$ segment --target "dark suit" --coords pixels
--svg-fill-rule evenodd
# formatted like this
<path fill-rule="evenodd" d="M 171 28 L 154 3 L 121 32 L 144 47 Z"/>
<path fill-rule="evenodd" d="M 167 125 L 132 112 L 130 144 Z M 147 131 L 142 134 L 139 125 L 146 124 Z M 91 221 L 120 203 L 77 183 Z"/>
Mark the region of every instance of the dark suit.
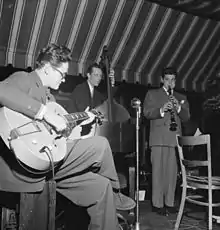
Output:
<path fill-rule="evenodd" d="M 77 85 L 70 96 L 70 103 L 67 109 L 69 113 L 83 111 L 89 106 L 90 109 L 97 107 L 97 106 L 102 104 L 105 100 L 106 99 L 95 87 L 94 90 L 93 97 L 91 97 L 91 95 L 88 83 L 87 81 L 86 81 L 82 83 L 78 85 Z"/>
<path fill-rule="evenodd" d="M 177 125 L 177 131 L 169 131 L 171 119 L 169 112 L 164 114 L 163 118 L 160 113 L 160 109 L 168 100 L 168 96 L 164 88 L 154 90 L 149 90 L 146 96 L 144 103 L 144 114 L 146 118 L 150 120 L 150 129 L 149 144 L 151 148 L 152 174 L 152 201 L 154 206 L 160 208 L 164 206 L 164 203 L 169 206 L 174 206 L 174 197 L 176 185 L 177 173 L 177 164 L 175 152 L 176 140 L 176 134 L 181 134 L 181 121 L 189 119 L 189 106 L 187 100 L 185 96 L 176 92 L 173 93 L 177 100 L 183 102 L 181 109 L 179 114 L 175 113 L 175 118 Z"/>
<path fill-rule="evenodd" d="M 93 97 L 92 98 L 87 80 L 84 83 L 77 85 L 70 96 L 70 99 L 67 107 L 67 111 L 70 113 L 75 112 L 81 112 L 85 110 L 88 106 L 91 109 L 95 108 L 102 113 L 104 117 L 108 120 L 108 110 L 109 112 L 108 101 L 106 94 L 105 96 L 105 91 L 107 91 L 104 80 L 103 82 L 102 80 L 98 87 L 94 87 Z M 127 110 L 113 98 L 113 103 L 111 104 L 112 108 L 112 120 L 115 122 L 123 122 L 127 121 L 130 117 L 130 116 Z M 117 87 L 113 87 L 112 90 L 112 95 L 115 95 L 117 91 Z M 108 123 L 105 124 L 108 125 Z"/>
<path fill-rule="evenodd" d="M 82 206 L 86 207 L 91 219 L 90 229 L 97 230 L 108 230 L 117 229 L 117 220 L 114 200 L 113 198 L 112 187 L 119 189 L 119 184 L 110 147 L 108 141 L 103 137 L 94 137 L 82 140 L 71 141 L 67 142 L 67 155 L 65 160 L 56 173 L 55 178 L 57 185 L 57 191 L 76 204 Z M 1 83 L 0 84 L 0 103 L 4 106 L 33 118 L 36 116 L 42 104 L 46 104 L 46 102 L 54 99 L 47 88 L 43 86 L 41 81 L 36 72 L 29 73 L 23 72 L 17 72 Z M 19 165 L 16 162 L 9 152 L 2 152 L 0 156 L 0 190 L 20 192 L 33 192 L 41 190 L 44 184 L 44 176 L 35 175 L 27 172 Z"/>

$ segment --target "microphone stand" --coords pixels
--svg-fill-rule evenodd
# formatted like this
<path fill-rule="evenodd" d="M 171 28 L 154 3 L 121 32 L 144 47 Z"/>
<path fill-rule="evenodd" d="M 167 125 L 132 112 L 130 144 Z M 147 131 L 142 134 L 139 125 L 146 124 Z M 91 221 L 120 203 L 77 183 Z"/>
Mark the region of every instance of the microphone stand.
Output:
<path fill-rule="evenodd" d="M 136 109 L 136 215 L 135 230 L 140 230 L 139 215 L 139 132 L 140 124 L 139 124 L 141 112 L 141 103 L 139 99 L 137 98 L 133 98 L 131 102 L 131 106 Z"/>

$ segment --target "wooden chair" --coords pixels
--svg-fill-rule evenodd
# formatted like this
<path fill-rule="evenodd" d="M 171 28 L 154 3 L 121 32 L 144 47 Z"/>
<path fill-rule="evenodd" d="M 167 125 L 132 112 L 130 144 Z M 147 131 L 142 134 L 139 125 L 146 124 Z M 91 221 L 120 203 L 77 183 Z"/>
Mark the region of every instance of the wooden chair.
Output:
<path fill-rule="evenodd" d="M 1 230 L 11 229 L 26 230 L 55 230 L 55 221 L 56 199 L 56 183 L 52 175 L 48 175 L 46 179 L 44 187 L 42 191 L 33 193 L 22 192 L 0 191 L 0 213 L 1 219 L 0 224 Z M 0 137 L 0 150 L 1 156 L 10 156 L 9 151 Z M 10 158 L 12 165 L 16 165 L 16 161 L 14 161 L 14 158 Z M 6 154 L 3 153 L 6 152 Z"/>
<path fill-rule="evenodd" d="M 32 193 L 19 193 L 5 192 L 1 191 L 0 194 L 2 200 L 5 199 L 5 203 L 1 200 L 1 230 L 11 229 L 26 230 L 39 230 L 37 229 L 46 230 L 55 230 L 55 220 L 56 198 L 56 183 L 52 180 L 48 180 L 45 184 L 44 188 L 42 192 Z M 8 198 L 12 201 L 8 207 Z"/>
<path fill-rule="evenodd" d="M 178 230 L 182 217 L 185 204 L 185 201 L 199 205 L 208 207 L 208 229 L 212 230 L 212 218 L 216 218 L 213 215 L 213 207 L 217 207 L 220 206 L 220 199 L 218 203 L 213 203 L 212 194 L 212 190 L 220 190 L 220 177 L 216 177 L 212 176 L 211 156 L 210 135 L 202 135 L 198 136 L 177 136 L 177 144 L 178 150 L 181 169 L 182 179 L 182 195 L 180 207 L 179 211 L 175 225 L 175 230 Z M 190 146 L 199 150 L 205 152 L 205 158 L 201 159 L 197 159 L 198 152 L 193 155 L 193 160 L 188 158 L 184 155 L 185 147 L 190 147 Z M 190 170 L 196 169 L 200 169 L 198 174 L 194 175 L 190 174 Z M 201 195 L 201 191 L 205 190 L 209 193 L 207 195 Z M 193 194 L 188 193 L 189 189 L 193 189 Z M 203 168 L 202 175 L 205 171 L 205 174 L 201 176 L 201 170 Z M 202 200 L 206 197 L 205 201 Z M 207 196 L 209 197 L 207 201 Z M 199 193 L 198 188 L 200 191 Z"/>

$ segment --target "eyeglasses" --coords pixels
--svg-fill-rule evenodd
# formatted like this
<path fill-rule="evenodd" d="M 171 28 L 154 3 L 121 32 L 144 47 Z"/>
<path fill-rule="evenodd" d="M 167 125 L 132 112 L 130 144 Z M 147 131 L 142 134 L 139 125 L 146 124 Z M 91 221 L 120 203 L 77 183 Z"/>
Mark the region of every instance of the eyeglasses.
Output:
<path fill-rule="evenodd" d="M 66 75 L 67 74 L 60 71 L 60 70 L 53 66 L 52 67 L 53 69 L 60 73 L 61 77 L 61 80 L 65 79 Z"/>

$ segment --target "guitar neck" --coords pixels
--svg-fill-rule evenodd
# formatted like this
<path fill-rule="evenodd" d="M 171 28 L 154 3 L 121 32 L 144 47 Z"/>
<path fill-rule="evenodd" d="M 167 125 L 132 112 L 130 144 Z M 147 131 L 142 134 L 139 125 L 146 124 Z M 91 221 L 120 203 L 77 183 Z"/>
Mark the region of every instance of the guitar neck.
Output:
<path fill-rule="evenodd" d="M 89 118 L 88 114 L 85 112 L 75 112 L 77 113 L 68 114 L 64 115 L 64 117 L 70 125 L 72 125 L 76 123 L 77 121 L 81 121 L 85 120 Z"/>

